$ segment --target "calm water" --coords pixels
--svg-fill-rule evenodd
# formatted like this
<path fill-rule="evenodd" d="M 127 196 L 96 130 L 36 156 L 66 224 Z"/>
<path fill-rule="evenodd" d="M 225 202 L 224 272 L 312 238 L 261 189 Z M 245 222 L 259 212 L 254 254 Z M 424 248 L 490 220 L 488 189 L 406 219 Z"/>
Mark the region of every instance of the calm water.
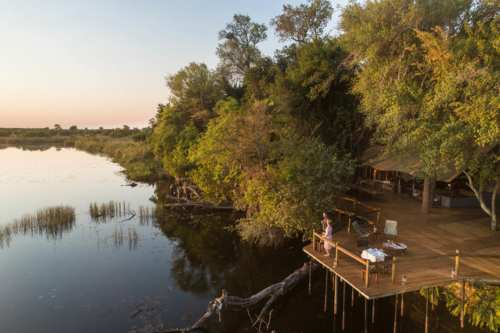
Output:
<path fill-rule="evenodd" d="M 42 234 L 13 235 L 9 243 L 0 248 L 0 332 L 13 333 L 36 332 L 40 333 L 79 332 L 153 332 L 156 328 L 189 326 L 204 312 L 208 301 L 225 289 L 235 295 L 248 296 L 288 275 L 305 260 L 297 246 L 279 250 L 257 249 L 241 244 L 238 239 L 227 227 L 235 217 L 227 214 L 204 215 L 160 213 L 156 220 L 142 223 L 138 217 L 123 221 L 127 216 L 101 221 L 93 221 L 88 214 L 90 202 L 105 203 L 111 200 L 129 203 L 131 211 L 137 212 L 140 206 L 153 208 L 155 204 L 149 199 L 161 190 L 161 186 L 140 185 L 134 188 L 122 185 L 127 183 L 118 166 L 103 157 L 92 155 L 73 149 L 23 150 L 16 148 L 0 149 L 0 226 L 12 223 L 14 219 L 48 206 L 67 205 L 76 208 L 76 222 L 72 227 L 56 237 Z M 334 330 L 330 307 L 327 315 L 322 312 L 324 276 L 319 272 L 315 275 L 314 297 L 307 296 L 305 286 L 301 286 L 278 307 L 271 325 L 280 332 L 330 332 Z M 422 327 L 422 303 L 408 299 L 408 312 L 400 332 L 420 332 Z M 393 313 L 391 302 L 382 302 L 378 305 L 377 326 L 369 328 L 371 332 L 385 332 L 391 329 Z M 360 298 L 353 309 L 349 309 L 347 319 L 348 332 L 360 332 L 362 325 L 363 304 Z M 446 319 L 433 320 L 433 332 L 452 332 L 456 324 L 444 315 L 438 315 Z M 256 332 L 245 327 L 235 326 L 233 332 Z"/>
<path fill-rule="evenodd" d="M 205 311 L 208 301 L 225 288 L 235 293 L 248 294 L 287 274 L 291 268 L 286 265 L 273 267 L 273 259 L 267 253 L 239 246 L 237 238 L 225 228 L 232 217 L 219 215 L 185 216 L 163 215 L 157 223 L 141 224 L 138 217 L 122 222 L 123 218 L 116 218 L 105 223 L 92 221 L 89 215 L 90 202 L 105 203 L 111 200 L 127 202 L 135 212 L 139 206 L 154 207 L 154 203 L 149 200 L 155 193 L 156 187 L 142 184 L 134 188 L 122 185 L 127 183 L 119 166 L 102 157 L 67 148 L 60 149 L 52 148 L 42 151 L 7 148 L 0 151 L 0 225 L 10 224 L 15 219 L 45 207 L 63 204 L 76 208 L 76 222 L 73 228 L 55 239 L 44 235 L 14 235 L 9 244 L 0 249 L 0 332 L 123 332 L 155 326 L 179 327 L 189 325 Z M 280 255 L 290 258 L 297 258 L 282 251 Z"/>

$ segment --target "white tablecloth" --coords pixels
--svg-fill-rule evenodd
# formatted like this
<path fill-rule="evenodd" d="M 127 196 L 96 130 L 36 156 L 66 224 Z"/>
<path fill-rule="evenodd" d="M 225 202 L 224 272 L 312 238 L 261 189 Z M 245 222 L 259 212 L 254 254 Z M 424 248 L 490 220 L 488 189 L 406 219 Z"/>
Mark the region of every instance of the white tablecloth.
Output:
<path fill-rule="evenodd" d="M 375 248 L 368 248 L 370 249 L 363 250 L 361 254 L 361 257 L 370 261 L 371 262 L 382 262 L 384 261 L 387 254 L 382 250 Z"/>

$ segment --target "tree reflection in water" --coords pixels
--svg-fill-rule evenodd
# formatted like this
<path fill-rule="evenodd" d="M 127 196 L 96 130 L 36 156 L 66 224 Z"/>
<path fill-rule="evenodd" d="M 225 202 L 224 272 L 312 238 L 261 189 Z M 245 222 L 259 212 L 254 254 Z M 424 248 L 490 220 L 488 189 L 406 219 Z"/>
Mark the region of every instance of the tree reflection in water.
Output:
<path fill-rule="evenodd" d="M 158 210 L 157 222 L 159 227 L 168 238 L 175 241 L 175 248 L 172 254 L 171 274 L 180 289 L 194 294 L 214 296 L 219 294 L 223 288 L 231 294 L 242 296 L 248 296 L 273 283 L 280 280 L 286 276 L 303 262 L 304 258 L 301 254 L 301 247 L 296 244 L 291 244 L 287 247 L 276 249 L 258 247 L 242 242 L 234 230 L 235 221 L 239 218 L 237 213 L 220 212 L 216 213 L 185 211 L 178 212 Z"/>

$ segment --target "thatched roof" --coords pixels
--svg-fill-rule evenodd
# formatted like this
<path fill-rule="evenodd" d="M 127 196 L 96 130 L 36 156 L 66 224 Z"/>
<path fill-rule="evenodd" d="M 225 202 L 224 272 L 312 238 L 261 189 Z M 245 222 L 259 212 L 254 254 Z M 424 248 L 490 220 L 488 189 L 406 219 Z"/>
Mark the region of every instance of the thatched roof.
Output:
<path fill-rule="evenodd" d="M 363 153 L 361 158 L 362 164 L 373 168 L 380 171 L 397 171 L 411 175 L 415 177 L 421 176 L 422 163 L 417 155 L 402 155 L 394 153 L 386 153 L 383 146 L 372 146 Z M 462 173 L 453 167 L 444 167 L 436 176 L 436 180 L 446 182 L 451 182 Z"/>

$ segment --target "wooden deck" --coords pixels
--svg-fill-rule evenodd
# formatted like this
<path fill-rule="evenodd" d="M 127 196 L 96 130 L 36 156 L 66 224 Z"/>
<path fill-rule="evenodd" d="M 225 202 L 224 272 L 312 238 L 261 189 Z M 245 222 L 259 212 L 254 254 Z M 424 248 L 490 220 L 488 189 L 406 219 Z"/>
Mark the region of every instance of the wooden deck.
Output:
<path fill-rule="evenodd" d="M 408 245 L 407 254 L 397 257 L 395 278 L 393 283 L 391 271 L 378 275 L 378 282 L 371 273 L 368 287 L 366 287 L 362 271 L 363 265 L 346 255 L 339 254 L 337 266 L 335 268 L 333 255 L 325 258 L 322 246 L 314 250 L 312 243 L 303 250 L 315 261 L 334 273 L 368 299 L 375 299 L 436 286 L 445 286 L 457 280 L 450 274 L 455 265 L 455 251 L 460 250 L 460 262 L 458 280 L 465 280 L 500 279 L 500 232 L 491 232 L 488 227 L 488 220 L 479 209 L 458 209 L 436 208 L 428 215 L 420 213 L 420 206 L 417 201 L 386 193 L 380 202 L 368 202 L 368 204 L 381 208 L 379 231 L 383 226 L 383 220 L 390 219 L 398 221 L 398 241 Z M 333 242 L 338 242 L 341 247 L 359 256 L 363 248 L 357 248 L 355 234 L 343 230 L 334 234 Z M 381 235 L 370 241 L 369 247 L 382 247 L 381 243 L 388 238 Z M 406 283 L 402 283 L 403 274 L 406 278 Z"/>

